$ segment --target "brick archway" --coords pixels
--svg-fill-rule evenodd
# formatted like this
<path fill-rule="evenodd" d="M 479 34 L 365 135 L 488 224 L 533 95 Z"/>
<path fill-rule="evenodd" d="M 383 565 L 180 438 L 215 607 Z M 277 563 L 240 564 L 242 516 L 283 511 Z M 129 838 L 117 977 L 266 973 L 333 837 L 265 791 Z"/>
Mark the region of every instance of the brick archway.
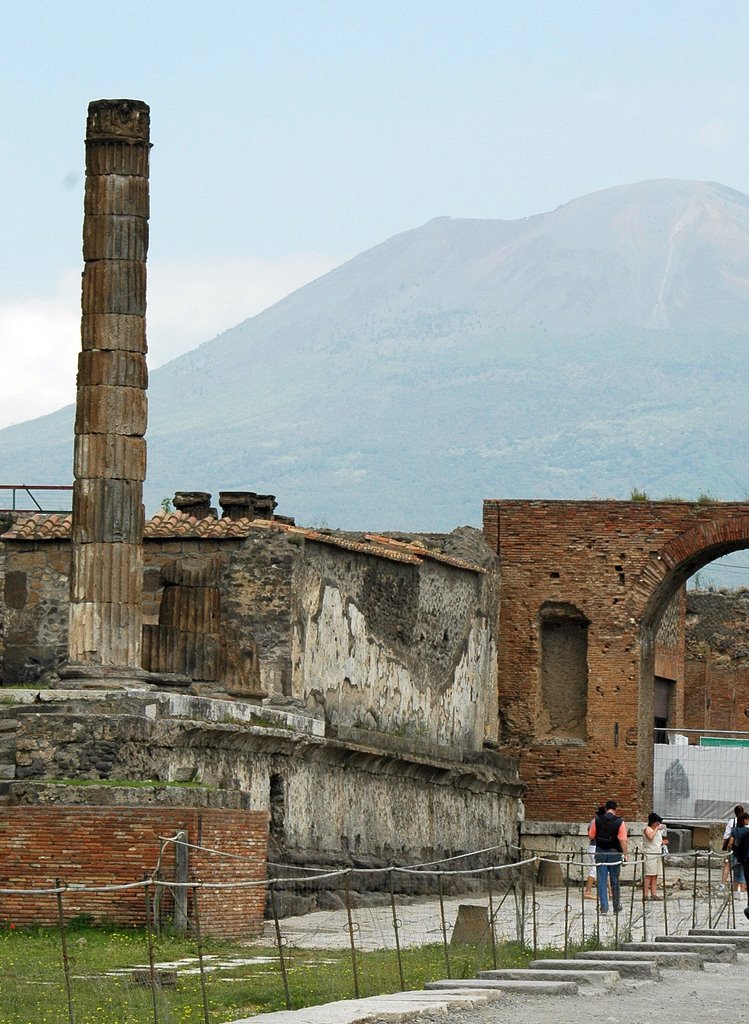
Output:
<path fill-rule="evenodd" d="M 501 578 L 499 629 L 499 694 L 500 740 L 503 750 L 519 758 L 521 777 L 528 787 L 526 803 L 528 817 L 544 820 L 585 821 L 601 800 L 614 795 L 630 818 L 641 818 L 649 812 L 652 790 L 653 680 L 656 654 L 655 635 L 669 602 L 693 572 L 723 554 L 749 546 L 749 507 L 748 503 L 508 501 L 484 501 L 484 531 L 489 545 L 499 554 Z M 549 730 L 541 678 L 542 648 L 541 609 L 558 604 L 573 607 L 587 620 L 588 694 L 585 735 L 564 733 L 564 714 L 554 716 L 555 727 Z"/>

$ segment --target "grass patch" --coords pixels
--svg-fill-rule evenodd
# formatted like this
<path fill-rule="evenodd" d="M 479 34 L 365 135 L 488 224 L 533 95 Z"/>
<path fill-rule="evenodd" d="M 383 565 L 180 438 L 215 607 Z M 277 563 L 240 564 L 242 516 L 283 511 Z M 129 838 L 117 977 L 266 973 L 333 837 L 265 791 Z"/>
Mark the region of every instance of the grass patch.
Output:
<path fill-rule="evenodd" d="M 75 1024 L 140 1024 L 154 1018 L 151 986 L 135 984 L 131 968 L 148 966 L 147 938 L 144 930 L 93 928 L 75 920 L 67 929 Z M 56 929 L 13 929 L 6 927 L 0 931 L 0 1024 L 68 1024 L 60 935 Z M 207 940 L 205 947 L 210 1024 L 286 1008 L 282 976 L 276 949 L 267 945 Z M 292 1005 L 294 1009 L 354 996 L 352 960 L 349 950 L 311 950 L 289 947 L 284 952 Z M 178 972 L 176 986 L 157 988 L 155 995 L 160 1024 L 199 1024 L 203 1018 L 198 962 L 191 962 Z M 390 949 L 356 954 L 360 994 L 368 996 L 401 990 L 396 953 Z M 427 981 L 447 977 L 444 949 L 440 943 L 402 951 L 402 967 L 406 989 L 421 989 Z M 477 971 L 494 967 L 491 946 L 448 947 L 452 978 L 476 977 Z M 155 938 L 157 966 L 197 956 L 194 940 L 163 934 Z M 525 967 L 534 956 L 531 950 L 510 942 L 496 946 L 500 967 Z M 559 951 L 538 950 L 536 956 L 560 955 Z"/>

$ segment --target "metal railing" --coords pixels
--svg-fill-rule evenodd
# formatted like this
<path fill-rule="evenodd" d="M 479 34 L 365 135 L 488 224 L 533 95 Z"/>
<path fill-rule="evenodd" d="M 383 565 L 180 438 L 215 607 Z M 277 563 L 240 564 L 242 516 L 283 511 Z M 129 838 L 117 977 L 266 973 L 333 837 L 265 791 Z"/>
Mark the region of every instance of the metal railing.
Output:
<path fill-rule="evenodd" d="M 0 484 L 0 492 L 10 492 L 10 504 L 6 503 L 4 494 L 0 494 L 0 512 L 39 512 L 49 514 L 65 514 L 71 511 L 72 500 L 63 502 L 62 498 L 58 499 L 57 505 L 62 507 L 46 507 L 49 503 L 45 500 L 50 492 L 58 494 L 72 494 L 73 485 L 39 485 L 17 484 Z M 45 492 L 43 495 L 37 492 Z"/>

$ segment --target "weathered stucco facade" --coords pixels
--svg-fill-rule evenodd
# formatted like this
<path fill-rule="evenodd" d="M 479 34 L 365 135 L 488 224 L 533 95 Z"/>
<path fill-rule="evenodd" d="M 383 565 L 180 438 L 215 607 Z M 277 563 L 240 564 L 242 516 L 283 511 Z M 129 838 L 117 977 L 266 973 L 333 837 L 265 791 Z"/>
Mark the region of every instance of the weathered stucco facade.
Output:
<path fill-rule="evenodd" d="M 220 805 L 272 810 L 270 844 L 276 858 L 302 863 L 383 863 L 427 859 L 515 841 L 522 789 L 514 762 L 495 753 L 497 565 L 475 530 L 430 540 L 431 548 L 409 541 L 308 531 L 273 521 L 215 519 L 163 513 L 147 524 L 144 545 L 143 631 L 158 629 L 164 597 L 176 576 L 203 581 L 209 568 L 219 594 L 216 626 L 229 655 L 255 663 L 261 692 L 249 702 L 226 685 L 226 679 L 152 674 L 142 688 L 126 692 L 76 691 L 56 675 L 66 654 L 68 523 L 64 517 L 38 517 L 20 522 L 5 536 L 5 676 L 0 719 L 0 773 L 7 802 L 60 800 L 61 780 L 151 781 L 164 798 L 188 783 Z"/>

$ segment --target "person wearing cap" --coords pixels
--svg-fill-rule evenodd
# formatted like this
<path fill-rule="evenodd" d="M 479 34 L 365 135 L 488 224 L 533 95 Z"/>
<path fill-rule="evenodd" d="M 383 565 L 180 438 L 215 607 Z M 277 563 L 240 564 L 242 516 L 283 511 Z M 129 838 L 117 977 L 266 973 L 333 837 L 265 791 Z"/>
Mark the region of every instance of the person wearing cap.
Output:
<path fill-rule="evenodd" d="M 668 843 L 663 819 L 654 812 L 650 812 L 647 824 L 643 829 L 644 880 L 643 885 L 643 900 L 662 901 L 662 897 L 657 895 L 657 880 L 661 867 L 663 853 L 662 847 Z"/>
<path fill-rule="evenodd" d="M 595 840 L 598 896 L 601 913 L 606 915 L 609 911 L 608 892 L 608 884 L 610 881 L 615 914 L 622 911 L 620 892 L 620 872 L 622 863 L 626 860 L 627 848 L 627 828 L 624 820 L 615 813 L 618 806 L 617 801 L 611 799 L 605 802 L 603 815 L 596 815 L 589 828 L 589 838 Z"/>

